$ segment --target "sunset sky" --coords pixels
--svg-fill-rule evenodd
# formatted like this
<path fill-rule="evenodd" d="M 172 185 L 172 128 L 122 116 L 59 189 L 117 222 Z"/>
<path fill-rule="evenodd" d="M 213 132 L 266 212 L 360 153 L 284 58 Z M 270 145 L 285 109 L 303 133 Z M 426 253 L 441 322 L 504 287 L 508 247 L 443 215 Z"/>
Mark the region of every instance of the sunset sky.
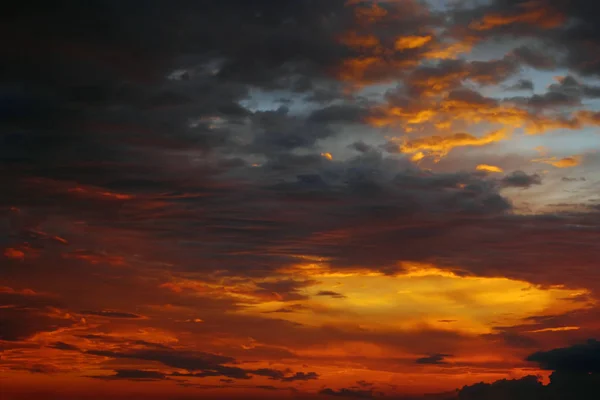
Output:
<path fill-rule="evenodd" d="M 582 0 L 62 0 L 42 2 L 18 1 L 1 14 L 0 155 L 0 400 L 149 399 L 277 399 L 582 400 L 600 391 L 600 277 L 600 1 Z"/>

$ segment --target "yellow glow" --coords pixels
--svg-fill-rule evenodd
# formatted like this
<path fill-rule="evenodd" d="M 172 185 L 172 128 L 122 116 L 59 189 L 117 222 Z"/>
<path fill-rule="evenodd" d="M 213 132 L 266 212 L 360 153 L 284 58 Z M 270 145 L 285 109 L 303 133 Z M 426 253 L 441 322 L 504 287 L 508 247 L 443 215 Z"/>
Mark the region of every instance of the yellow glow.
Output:
<path fill-rule="evenodd" d="M 270 316 L 309 325 L 332 324 L 343 326 L 362 326 L 369 329 L 388 331 L 408 331 L 421 329 L 425 326 L 438 329 L 449 329 L 470 333 L 491 333 L 494 326 L 522 323 L 523 318 L 535 315 L 554 315 L 585 307 L 585 305 L 567 300 L 574 294 L 582 292 L 563 288 L 537 288 L 526 282 L 507 278 L 462 276 L 448 270 L 443 270 L 431 265 L 412 263 L 401 263 L 402 273 L 395 275 L 387 275 L 371 271 L 356 270 L 333 273 L 326 265 L 319 263 L 299 266 L 280 271 L 314 279 L 317 283 L 304 289 L 304 293 L 309 299 L 292 303 L 303 305 L 297 312 L 274 313 L 279 309 L 289 306 L 290 302 L 270 301 L 251 305 L 239 312 Z M 456 321 L 451 324 L 443 323 L 448 320 Z"/>
<path fill-rule="evenodd" d="M 485 164 L 481 164 L 476 167 L 476 170 L 481 171 L 494 172 L 498 173 L 502 173 L 503 171 L 503 169 L 499 167 L 491 165 Z"/>
<path fill-rule="evenodd" d="M 422 151 L 426 151 L 438 157 L 442 157 L 448 154 L 454 147 L 473 146 L 482 146 L 494 143 L 504 139 L 508 136 L 504 130 L 499 130 L 487 134 L 481 137 L 476 137 L 467 133 L 461 133 L 445 136 L 436 136 L 414 139 L 406 142 L 400 146 L 400 150 L 404 153 L 414 153 Z"/>
<path fill-rule="evenodd" d="M 417 152 L 411 157 L 411 161 L 416 162 L 417 162 L 423 159 L 425 156 L 423 152 Z"/>
<path fill-rule="evenodd" d="M 331 153 L 327 152 L 323 153 L 321 153 L 321 156 L 329 160 L 333 160 L 333 157 Z"/>
<path fill-rule="evenodd" d="M 568 331 L 579 330 L 580 328 L 581 327 L 573 326 L 566 326 L 562 327 L 548 328 L 542 329 L 529 331 L 527 332 L 534 333 L 553 332 Z"/>

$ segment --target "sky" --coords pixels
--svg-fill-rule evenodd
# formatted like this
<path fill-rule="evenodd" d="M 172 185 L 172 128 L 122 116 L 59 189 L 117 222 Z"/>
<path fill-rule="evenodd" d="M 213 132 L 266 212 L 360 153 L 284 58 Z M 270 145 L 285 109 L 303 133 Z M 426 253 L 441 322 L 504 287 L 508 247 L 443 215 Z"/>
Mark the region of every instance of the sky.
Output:
<path fill-rule="evenodd" d="M 86 0 L 61 0 L 33 6 L 24 0 L 5 7 L 1 15 L 0 154 L 0 396 L 1 400 L 60 399 L 207 399 L 586 400 L 600 391 L 600 172 L 600 3 L 588 0 Z"/>

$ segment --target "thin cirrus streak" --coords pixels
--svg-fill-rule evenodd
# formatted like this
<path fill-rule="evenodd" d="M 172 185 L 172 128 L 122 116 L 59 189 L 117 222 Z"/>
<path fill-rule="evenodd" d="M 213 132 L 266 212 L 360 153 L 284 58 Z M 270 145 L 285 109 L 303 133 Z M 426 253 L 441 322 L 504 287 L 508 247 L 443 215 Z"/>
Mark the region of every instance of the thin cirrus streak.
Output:
<path fill-rule="evenodd" d="M 600 31 L 596 29 L 600 6 L 587 0 L 494 0 L 479 2 L 396 0 L 126 2 L 110 1 L 8 6 L 2 15 L 3 47 L 0 93 L 0 173 L 4 189 L 0 194 L 0 394 L 2 400 L 138 398 L 149 399 L 316 399 L 351 398 L 432 399 L 594 399 L 600 388 L 599 234 L 600 210 L 597 193 L 600 110 Z"/>

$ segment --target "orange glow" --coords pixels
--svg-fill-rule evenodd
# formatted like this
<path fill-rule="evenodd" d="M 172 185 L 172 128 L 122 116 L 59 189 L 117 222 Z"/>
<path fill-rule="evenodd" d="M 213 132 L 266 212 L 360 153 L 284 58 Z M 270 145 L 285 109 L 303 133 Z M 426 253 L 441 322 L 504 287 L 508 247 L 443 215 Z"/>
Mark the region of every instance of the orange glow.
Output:
<path fill-rule="evenodd" d="M 330 161 L 333 160 L 333 157 L 331 153 L 327 152 L 323 153 L 321 153 L 321 156 L 325 158 Z"/>
<path fill-rule="evenodd" d="M 425 154 L 422 152 L 417 152 L 411 156 L 411 161 L 413 162 L 417 162 L 425 158 Z"/>
<path fill-rule="evenodd" d="M 575 167 L 581 164 L 583 158 L 580 154 L 568 157 L 560 158 L 555 157 L 547 158 L 535 159 L 531 162 L 536 162 L 548 164 L 553 166 L 557 168 L 570 168 Z"/>
<path fill-rule="evenodd" d="M 432 40 L 432 36 L 404 36 L 396 39 L 395 44 L 395 49 L 398 50 L 414 49 L 417 48 L 422 47 L 428 43 Z"/>
<path fill-rule="evenodd" d="M 484 16 L 482 20 L 473 22 L 468 26 L 472 29 L 482 31 L 489 30 L 494 28 L 518 23 L 531 24 L 548 29 L 559 27 L 565 23 L 566 17 L 550 7 L 544 2 L 533 0 L 522 5 L 522 13 L 511 15 L 491 14 Z"/>
<path fill-rule="evenodd" d="M 13 248 L 6 248 L 4 251 L 4 256 L 11 259 L 23 261 L 25 258 L 25 254 L 23 251 Z"/>
<path fill-rule="evenodd" d="M 503 171 L 503 169 L 499 167 L 491 165 L 485 164 L 479 164 L 481 165 L 477 165 L 476 170 L 481 171 L 491 172 L 498 173 L 502 173 Z"/>
<path fill-rule="evenodd" d="M 340 37 L 339 42 L 349 47 L 357 49 L 374 49 L 380 47 L 380 42 L 378 38 L 372 35 L 365 35 L 363 36 L 359 35 L 355 32 L 349 32 Z"/>
<path fill-rule="evenodd" d="M 471 50 L 474 44 L 464 41 L 460 42 L 446 43 L 440 43 L 427 50 L 423 55 L 425 59 L 456 59 L 460 54 L 465 53 Z"/>
<path fill-rule="evenodd" d="M 529 331 L 527 332 L 534 333 L 555 332 L 575 331 L 580 329 L 580 327 L 574 326 L 565 326 L 563 327 L 547 328 L 536 330 Z"/>
<path fill-rule="evenodd" d="M 366 23 L 374 23 L 388 15 L 388 11 L 380 6 L 374 3 L 369 6 L 356 7 L 354 11 L 356 17 L 359 22 Z M 347 5 L 353 5 L 351 3 Z"/>
<path fill-rule="evenodd" d="M 98 191 L 87 188 L 81 187 L 77 187 L 75 188 L 69 189 L 69 192 L 92 196 L 98 196 L 110 198 L 118 200 L 129 200 L 135 197 L 131 195 L 109 192 L 105 191 Z"/>
<path fill-rule="evenodd" d="M 410 140 L 405 142 L 399 146 L 400 151 L 404 153 L 413 153 L 425 151 L 439 159 L 446 155 L 455 147 L 472 146 L 485 146 L 506 139 L 507 135 L 505 131 L 499 130 L 487 134 L 481 137 L 476 137 L 467 133 L 458 133 L 447 136 L 434 136 Z"/>
<path fill-rule="evenodd" d="M 562 289 L 549 289 L 533 288 L 529 283 L 503 278 L 492 278 L 460 276 L 451 271 L 440 269 L 432 265 L 406 262 L 400 264 L 405 271 L 392 275 L 357 270 L 339 274 L 328 270 L 326 266 L 302 268 L 296 268 L 297 273 L 313 278 L 318 281 L 305 289 L 308 299 L 294 302 L 305 306 L 295 312 L 282 314 L 273 312 L 285 307 L 285 303 L 274 301 L 255 303 L 239 312 L 246 314 L 262 314 L 310 325 L 325 323 L 343 326 L 354 323 L 367 327 L 371 330 L 403 332 L 417 330 L 424 326 L 470 333 L 489 333 L 499 318 L 497 314 L 501 310 L 505 324 L 515 323 L 528 316 L 543 312 L 559 313 L 568 310 L 586 308 L 583 304 L 576 305 L 567 298 L 582 291 Z M 318 293 L 336 293 L 336 296 L 319 296 Z M 441 321 L 455 320 L 451 326 Z M 457 303 L 457 307 L 448 307 L 449 303 Z"/>
<path fill-rule="evenodd" d="M 82 252 L 74 252 L 70 253 L 67 253 L 62 256 L 65 258 L 76 259 L 85 261 L 91 264 L 100 264 L 105 263 L 109 265 L 117 267 L 126 265 L 125 257 L 119 256 L 110 255 L 102 254 L 98 254 Z"/>

